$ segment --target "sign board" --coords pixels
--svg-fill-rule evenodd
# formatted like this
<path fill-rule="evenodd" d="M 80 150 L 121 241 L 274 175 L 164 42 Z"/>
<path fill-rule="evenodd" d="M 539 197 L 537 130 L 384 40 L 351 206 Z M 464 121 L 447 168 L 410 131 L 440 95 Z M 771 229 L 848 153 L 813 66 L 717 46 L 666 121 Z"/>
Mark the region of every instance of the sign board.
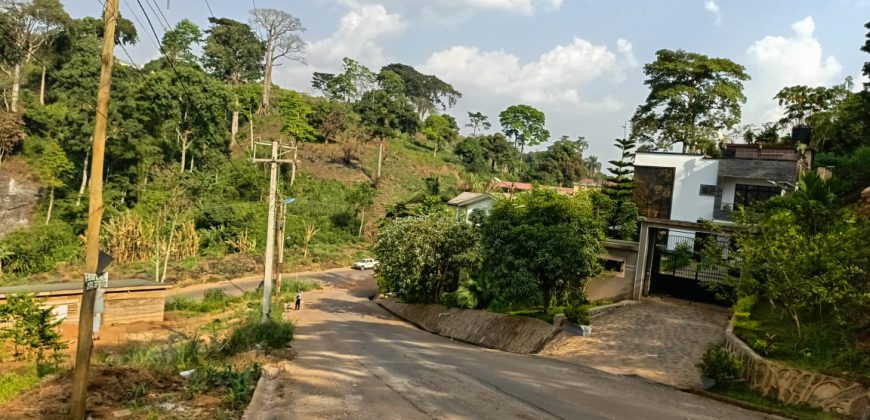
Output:
<path fill-rule="evenodd" d="M 100 287 L 107 287 L 108 283 L 108 273 L 103 272 L 99 274 L 93 273 L 85 273 L 85 278 L 84 285 L 86 291 L 96 289 Z"/>

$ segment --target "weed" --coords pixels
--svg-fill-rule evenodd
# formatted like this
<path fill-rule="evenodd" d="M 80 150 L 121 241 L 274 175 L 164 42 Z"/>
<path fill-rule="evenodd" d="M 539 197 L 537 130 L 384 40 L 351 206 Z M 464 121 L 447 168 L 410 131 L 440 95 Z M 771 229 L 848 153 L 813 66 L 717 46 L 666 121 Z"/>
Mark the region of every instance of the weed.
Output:
<path fill-rule="evenodd" d="M 0 403 L 4 403 L 14 398 L 23 392 L 33 388 L 39 383 L 39 376 L 35 366 L 28 366 L 27 368 L 15 370 L 5 373 L 0 374 Z"/>
<path fill-rule="evenodd" d="M 269 349 L 276 349 L 285 348 L 292 339 L 295 327 L 292 323 L 279 319 L 271 319 L 265 322 L 260 321 L 256 313 L 252 312 L 250 317 L 232 332 L 228 339 L 222 344 L 221 348 L 225 354 L 235 354 L 249 350 L 259 346 L 265 347 Z"/>

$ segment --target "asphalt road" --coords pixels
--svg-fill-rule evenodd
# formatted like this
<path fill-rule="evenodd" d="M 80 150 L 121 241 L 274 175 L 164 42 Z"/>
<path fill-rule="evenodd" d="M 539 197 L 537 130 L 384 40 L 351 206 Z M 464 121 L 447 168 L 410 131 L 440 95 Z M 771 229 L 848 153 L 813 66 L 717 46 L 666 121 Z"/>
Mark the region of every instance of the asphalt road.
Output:
<path fill-rule="evenodd" d="M 297 323 L 297 332 L 292 344 L 298 355 L 292 361 L 266 371 L 243 418 L 254 420 L 310 418 L 397 419 L 551 419 L 754 419 L 766 416 L 633 377 L 613 375 L 582 366 L 544 357 L 513 354 L 480 348 L 456 342 L 422 331 L 394 318 L 366 297 L 377 289 L 369 272 L 329 273 L 330 286 L 307 294 L 303 311 L 292 311 L 286 316 Z"/>
<path fill-rule="evenodd" d="M 220 289 L 230 296 L 239 296 L 247 291 L 256 290 L 262 280 L 263 276 L 254 276 L 244 278 L 212 283 L 203 284 L 175 289 L 169 289 L 166 294 L 166 301 L 176 297 L 185 297 L 195 299 L 202 298 L 205 292 L 210 289 Z M 359 274 L 359 271 L 348 269 L 334 269 L 320 272 L 311 272 L 289 273 L 283 275 L 282 279 L 292 279 L 297 277 L 317 280 L 328 286 L 343 287 L 349 287 L 348 281 L 353 278 L 353 273 Z"/>

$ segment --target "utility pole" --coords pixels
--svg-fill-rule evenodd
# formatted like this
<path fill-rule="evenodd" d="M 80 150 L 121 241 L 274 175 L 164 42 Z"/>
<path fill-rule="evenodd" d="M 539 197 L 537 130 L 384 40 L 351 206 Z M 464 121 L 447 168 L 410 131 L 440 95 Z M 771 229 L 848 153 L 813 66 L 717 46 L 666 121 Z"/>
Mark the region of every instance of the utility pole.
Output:
<path fill-rule="evenodd" d="M 256 150 L 255 148 L 253 162 L 256 163 L 270 163 L 270 187 L 266 245 L 262 308 L 262 321 L 265 322 L 270 319 L 275 246 L 275 225 L 276 201 L 278 177 L 278 163 L 290 163 L 291 159 L 282 159 L 281 157 L 295 151 L 295 146 L 290 146 L 280 145 L 276 140 L 270 143 L 265 143 L 259 142 L 254 145 L 264 145 L 271 146 L 271 155 L 269 159 L 256 158 Z"/>
<path fill-rule="evenodd" d="M 89 196 L 89 206 L 86 242 L 85 272 L 87 278 L 89 274 L 96 275 L 98 270 L 100 229 L 104 207 L 103 202 L 103 176 L 106 130 L 114 52 L 115 29 L 119 6 L 119 0 L 106 0 L 104 15 L 104 26 L 103 43 L 95 125 L 94 131 Z M 93 284 L 86 280 L 84 284 L 79 316 L 78 335 L 70 407 L 70 418 L 74 420 L 84 420 L 86 412 L 88 371 L 93 345 L 92 337 L 94 317 L 94 305 L 97 291 Z"/>
<path fill-rule="evenodd" d="M 284 271 L 284 255 L 285 233 L 287 204 L 283 201 L 282 201 L 280 209 L 280 221 L 278 225 L 278 231 L 276 236 L 278 248 L 276 283 L 275 290 L 276 288 L 276 294 L 280 295 L 281 291 L 282 274 Z"/>

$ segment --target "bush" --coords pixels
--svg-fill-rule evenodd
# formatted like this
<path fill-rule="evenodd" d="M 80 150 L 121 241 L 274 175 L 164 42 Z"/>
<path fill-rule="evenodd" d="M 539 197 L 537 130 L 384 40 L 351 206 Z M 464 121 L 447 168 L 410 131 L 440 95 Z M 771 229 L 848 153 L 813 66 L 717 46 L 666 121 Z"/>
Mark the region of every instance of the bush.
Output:
<path fill-rule="evenodd" d="M 183 311 L 205 313 L 211 313 L 220 312 L 225 310 L 235 303 L 242 300 L 237 297 L 230 297 L 221 289 L 208 289 L 205 293 L 201 301 L 197 301 L 193 299 L 185 297 L 176 297 L 170 300 L 165 306 L 165 310 L 170 311 Z"/>
<path fill-rule="evenodd" d="M 0 331 L 0 337 L 5 347 L 11 346 L 14 358 L 19 361 L 36 357 L 37 365 L 40 369 L 45 361 L 45 352 L 50 352 L 51 360 L 47 366 L 54 366 L 59 362 L 60 352 L 65 346 L 60 340 L 60 334 L 57 328 L 58 322 L 53 319 L 52 308 L 40 306 L 33 295 L 25 294 L 8 295 L 7 303 L 0 307 L 0 323 L 6 323 L 11 324 Z"/>
<path fill-rule="evenodd" d="M 689 242 L 682 242 L 676 245 L 675 249 L 667 252 L 668 258 L 662 262 L 662 271 L 673 271 L 688 266 L 692 261 L 694 254 Z"/>
<path fill-rule="evenodd" d="M 232 366 L 227 365 L 220 368 L 209 366 L 195 371 L 191 381 L 191 389 L 195 392 L 202 392 L 208 389 L 222 386 L 226 388 L 226 401 L 230 409 L 237 410 L 245 407 L 250 401 L 256 384 L 262 373 L 261 367 L 256 363 L 246 368 L 238 371 L 234 370 Z"/>
<path fill-rule="evenodd" d="M 294 295 L 300 291 L 305 292 L 316 290 L 320 290 L 322 287 L 319 281 L 307 279 L 290 278 L 292 279 L 282 279 L 281 286 L 281 294 L 288 295 Z"/>
<path fill-rule="evenodd" d="M 702 361 L 695 365 L 703 376 L 714 380 L 719 384 L 732 380 L 738 379 L 743 369 L 743 364 L 741 360 L 735 357 L 726 349 L 722 345 L 710 344 L 702 357 Z"/>
<path fill-rule="evenodd" d="M 590 319 L 587 306 L 585 305 L 574 305 L 565 308 L 563 313 L 568 321 L 576 324 L 583 325 L 590 325 Z"/>
<path fill-rule="evenodd" d="M 39 224 L 14 231 L 5 237 L 0 243 L 0 247 L 11 254 L 3 260 L 9 262 L 3 265 L 4 272 L 20 275 L 28 275 L 52 270 L 60 262 L 69 262 L 74 260 L 78 257 L 81 247 L 78 239 L 66 222 L 54 221 L 47 225 Z"/>
<path fill-rule="evenodd" d="M 234 354 L 242 352 L 261 346 L 271 349 L 278 349 L 285 348 L 292 339 L 295 327 L 292 323 L 278 319 L 274 319 L 264 322 L 260 321 L 257 314 L 252 312 L 250 318 L 242 323 L 239 327 L 234 330 L 230 336 L 221 346 L 223 351 L 228 354 Z"/>

